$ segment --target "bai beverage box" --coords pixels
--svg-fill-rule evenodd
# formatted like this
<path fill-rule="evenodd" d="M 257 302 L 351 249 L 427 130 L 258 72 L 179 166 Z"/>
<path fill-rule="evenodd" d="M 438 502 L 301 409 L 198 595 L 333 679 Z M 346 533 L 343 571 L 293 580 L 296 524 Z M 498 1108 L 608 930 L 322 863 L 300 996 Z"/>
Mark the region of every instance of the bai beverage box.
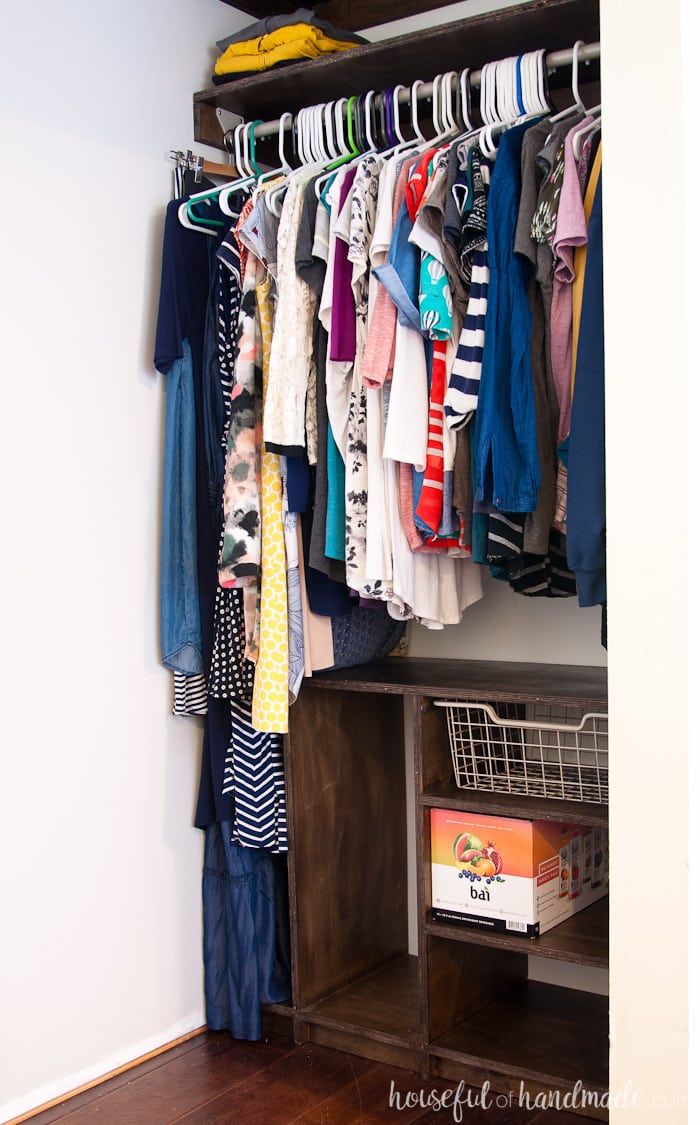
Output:
<path fill-rule="evenodd" d="M 502 932 L 520 933 L 532 937 L 540 935 L 605 895 L 607 891 L 607 835 L 604 830 L 564 823 L 480 815 L 440 809 L 431 809 L 431 830 L 432 913 L 435 920 L 461 923 Z M 586 872 L 586 854 L 589 858 Z"/>

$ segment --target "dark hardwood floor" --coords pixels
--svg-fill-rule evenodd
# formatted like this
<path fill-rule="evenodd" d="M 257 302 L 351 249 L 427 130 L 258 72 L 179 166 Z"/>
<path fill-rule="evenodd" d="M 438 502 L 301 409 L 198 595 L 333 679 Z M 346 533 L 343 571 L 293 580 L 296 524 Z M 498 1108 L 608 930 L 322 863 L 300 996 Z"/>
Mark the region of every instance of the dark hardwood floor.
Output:
<path fill-rule="evenodd" d="M 207 1032 L 30 1118 L 32 1125 L 100 1123 L 104 1125 L 292 1125 L 418 1125 L 444 1125 L 459 1120 L 470 1125 L 582 1125 L 584 1119 L 574 1114 L 513 1105 L 484 1108 L 466 1105 L 466 1091 L 462 1096 L 461 1118 L 449 1094 L 442 1108 L 429 1107 L 431 1090 L 440 1096 L 458 1085 L 436 1079 L 424 1082 L 414 1073 L 313 1044 L 295 1046 L 291 1040 L 274 1034 L 258 1042 L 236 1041 L 226 1033 Z"/>

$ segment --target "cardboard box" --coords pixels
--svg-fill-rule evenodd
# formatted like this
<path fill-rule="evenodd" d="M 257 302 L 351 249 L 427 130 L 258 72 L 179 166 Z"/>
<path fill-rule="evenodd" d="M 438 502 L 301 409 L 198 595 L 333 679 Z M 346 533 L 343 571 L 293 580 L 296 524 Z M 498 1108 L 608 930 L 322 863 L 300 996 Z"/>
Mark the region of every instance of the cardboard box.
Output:
<path fill-rule="evenodd" d="M 558 822 L 519 819 L 473 814 L 441 809 L 431 809 L 431 859 L 433 916 L 437 921 L 456 922 L 502 932 L 520 933 L 532 937 L 538 936 L 607 894 L 607 834 L 604 830 Z M 585 874 L 588 848 L 590 876 Z"/>

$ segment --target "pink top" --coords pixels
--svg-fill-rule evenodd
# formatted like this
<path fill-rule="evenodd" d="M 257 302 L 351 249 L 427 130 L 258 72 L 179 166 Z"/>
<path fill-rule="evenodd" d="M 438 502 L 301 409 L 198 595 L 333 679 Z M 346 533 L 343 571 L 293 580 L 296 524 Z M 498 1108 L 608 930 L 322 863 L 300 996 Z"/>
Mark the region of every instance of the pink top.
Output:
<path fill-rule="evenodd" d="M 554 258 L 554 270 L 551 315 L 551 353 L 553 378 L 559 406 L 558 442 L 563 441 L 569 433 L 571 410 L 571 377 L 573 357 L 572 344 L 572 285 L 574 278 L 574 251 L 577 246 L 585 245 L 588 237 L 578 168 L 573 151 L 573 138 L 577 130 L 594 119 L 588 117 L 566 135 L 564 147 L 564 170 L 555 231 L 552 246 Z"/>

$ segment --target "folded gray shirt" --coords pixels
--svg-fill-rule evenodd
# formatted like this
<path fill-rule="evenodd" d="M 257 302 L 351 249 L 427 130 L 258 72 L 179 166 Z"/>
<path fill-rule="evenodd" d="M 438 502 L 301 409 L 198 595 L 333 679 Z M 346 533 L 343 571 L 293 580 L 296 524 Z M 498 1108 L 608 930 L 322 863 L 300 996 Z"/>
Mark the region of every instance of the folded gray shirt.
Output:
<path fill-rule="evenodd" d="M 322 30 L 328 35 L 338 40 L 361 44 L 369 42 L 364 38 L 354 33 L 338 30 L 329 22 L 316 17 L 312 9 L 308 8 L 299 8 L 295 12 L 281 15 L 271 16 L 254 23 L 224 39 L 217 41 L 216 45 L 222 53 L 232 44 L 258 38 L 280 28 L 300 23 L 305 23 L 316 27 Z"/>

